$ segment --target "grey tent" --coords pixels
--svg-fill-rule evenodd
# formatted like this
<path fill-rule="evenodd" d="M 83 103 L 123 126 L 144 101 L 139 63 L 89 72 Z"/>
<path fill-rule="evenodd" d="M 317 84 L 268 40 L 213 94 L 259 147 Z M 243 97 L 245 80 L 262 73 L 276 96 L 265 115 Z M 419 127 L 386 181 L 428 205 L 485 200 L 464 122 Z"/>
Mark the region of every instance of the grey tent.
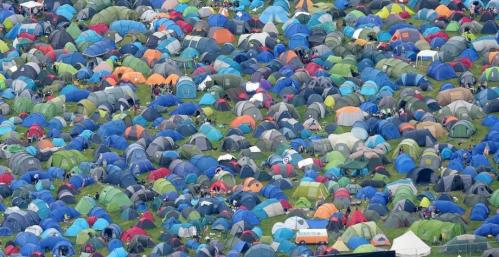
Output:
<path fill-rule="evenodd" d="M 482 253 L 482 257 L 495 257 L 499 256 L 499 248 L 493 248 L 491 249 L 486 250 Z"/>
<path fill-rule="evenodd" d="M 437 150 L 433 148 L 428 148 L 423 151 L 423 152 L 420 158 L 420 167 L 422 167 L 429 168 L 433 170 L 437 170 L 440 168 L 441 160 L 440 156 Z"/>
<path fill-rule="evenodd" d="M 41 170 L 42 169 L 40 161 L 36 158 L 31 155 L 24 152 L 18 152 L 11 156 L 9 160 L 9 166 L 13 172 L 13 173 L 18 175 L 22 175 L 29 171 L 37 170 Z"/>
<path fill-rule="evenodd" d="M 272 116 L 276 121 L 280 120 L 282 118 L 293 118 L 299 120 L 300 118 L 298 111 L 297 111 L 293 105 L 282 102 L 280 102 L 273 105 L 269 108 L 268 115 Z"/>
<path fill-rule="evenodd" d="M 276 253 L 270 245 L 264 244 L 255 244 L 248 249 L 244 255 L 244 257 L 277 257 L 277 255 Z"/>
<path fill-rule="evenodd" d="M 162 155 L 162 152 L 175 149 L 175 143 L 173 139 L 169 137 L 157 137 L 150 143 L 146 150 L 147 155 L 151 160 L 156 162 L 160 160 Z"/>
<path fill-rule="evenodd" d="M 454 101 L 441 109 L 438 113 L 440 118 L 444 118 L 450 115 L 456 116 L 460 120 L 466 119 L 467 120 L 471 120 L 483 118 L 484 114 L 482 109 L 476 105 L 467 102 L 463 100 Z"/>
<path fill-rule="evenodd" d="M 323 103 L 318 102 L 314 102 L 308 106 L 306 111 L 305 114 L 305 119 L 312 118 L 316 120 L 319 120 L 324 118 L 326 114 L 326 109 Z"/>
<path fill-rule="evenodd" d="M 439 55 L 441 60 L 445 62 L 451 61 L 456 57 L 463 51 L 465 50 L 467 46 L 467 42 L 465 38 L 461 36 L 454 36 L 449 39 L 440 49 Z"/>
<path fill-rule="evenodd" d="M 260 139 L 257 144 L 258 147 L 264 151 L 274 151 L 279 148 L 278 147 L 282 145 L 287 144 L 287 141 L 285 137 L 279 131 L 275 129 L 271 129 L 263 132 L 260 137 Z"/>
<path fill-rule="evenodd" d="M 237 102 L 234 108 L 234 113 L 238 116 L 248 115 L 252 117 L 257 121 L 259 121 L 263 120 L 263 117 L 259 109 L 252 103 L 248 101 L 239 101 L 241 102 Z"/>
<path fill-rule="evenodd" d="M 231 152 L 236 152 L 242 150 L 240 149 L 245 149 L 250 147 L 250 144 L 244 136 L 236 135 L 231 135 L 224 138 L 221 144 L 221 146 L 224 151 Z"/>
<path fill-rule="evenodd" d="M 385 227 L 394 229 L 395 228 L 399 228 L 408 227 L 412 225 L 417 219 L 416 215 L 414 213 L 410 213 L 405 211 L 393 211 L 395 212 L 391 212 L 387 218 L 384 223 Z"/>
<path fill-rule="evenodd" d="M 359 105 L 363 102 L 363 98 L 361 96 L 354 93 L 355 94 L 351 94 L 343 96 L 339 94 L 332 95 L 335 101 L 334 109 L 336 110 L 347 106 L 361 106 Z"/>
<path fill-rule="evenodd" d="M 470 187 L 472 185 L 473 181 L 471 176 L 470 175 L 458 174 L 449 174 L 451 175 L 444 176 L 439 179 L 436 185 L 434 185 L 434 190 L 437 192 L 442 192 L 459 191 L 459 190 L 463 191 Z"/>
<path fill-rule="evenodd" d="M 204 151 L 208 151 L 213 149 L 213 147 L 211 143 L 205 135 L 201 133 L 197 133 L 193 135 L 192 135 L 189 141 L 189 144 L 195 145 L 199 150 Z"/>

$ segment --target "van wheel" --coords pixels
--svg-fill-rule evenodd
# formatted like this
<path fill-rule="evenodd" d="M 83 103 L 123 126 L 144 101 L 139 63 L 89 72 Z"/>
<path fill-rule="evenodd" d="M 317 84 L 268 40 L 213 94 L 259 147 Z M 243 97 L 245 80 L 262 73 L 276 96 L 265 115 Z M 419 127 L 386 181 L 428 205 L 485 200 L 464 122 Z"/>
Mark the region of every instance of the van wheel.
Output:
<path fill-rule="evenodd" d="M 301 242 L 300 240 L 300 245 L 305 245 L 306 243 L 303 239 Z"/>
<path fill-rule="evenodd" d="M 319 245 L 327 245 L 327 243 L 323 241 L 319 242 Z"/>

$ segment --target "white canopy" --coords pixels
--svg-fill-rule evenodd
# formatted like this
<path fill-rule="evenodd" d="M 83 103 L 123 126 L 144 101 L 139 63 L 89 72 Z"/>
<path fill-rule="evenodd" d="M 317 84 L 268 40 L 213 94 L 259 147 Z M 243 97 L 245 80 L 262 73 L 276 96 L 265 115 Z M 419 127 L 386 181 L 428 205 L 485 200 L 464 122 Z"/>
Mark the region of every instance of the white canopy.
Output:
<path fill-rule="evenodd" d="M 415 234 L 411 231 L 409 231 L 399 237 L 394 239 L 392 245 L 391 250 L 395 251 L 397 256 L 404 257 L 421 257 L 429 255 L 431 252 L 431 247 L 424 242 Z"/>
<path fill-rule="evenodd" d="M 19 5 L 25 8 L 30 9 L 39 7 L 43 7 L 43 5 L 44 4 L 33 1 L 30 1 L 22 3 Z"/>

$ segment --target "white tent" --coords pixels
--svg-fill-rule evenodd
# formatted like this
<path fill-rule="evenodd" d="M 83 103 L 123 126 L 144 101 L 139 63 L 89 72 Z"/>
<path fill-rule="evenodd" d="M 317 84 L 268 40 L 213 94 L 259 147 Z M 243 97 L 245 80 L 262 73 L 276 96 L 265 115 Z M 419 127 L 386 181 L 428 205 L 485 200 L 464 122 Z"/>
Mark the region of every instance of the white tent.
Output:
<path fill-rule="evenodd" d="M 409 231 L 399 237 L 394 239 L 392 245 L 391 250 L 395 251 L 397 256 L 404 257 L 420 257 L 429 255 L 431 252 L 431 247 L 424 242 L 415 234 L 411 231 Z"/>

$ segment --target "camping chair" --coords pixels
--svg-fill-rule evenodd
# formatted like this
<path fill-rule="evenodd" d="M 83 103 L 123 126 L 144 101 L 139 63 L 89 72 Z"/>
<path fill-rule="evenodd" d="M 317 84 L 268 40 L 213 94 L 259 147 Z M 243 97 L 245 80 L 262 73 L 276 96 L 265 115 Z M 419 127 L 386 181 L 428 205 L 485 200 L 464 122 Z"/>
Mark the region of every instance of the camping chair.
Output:
<path fill-rule="evenodd" d="M 418 53 L 416 59 L 416 66 L 418 65 L 418 61 L 422 61 L 425 59 L 430 59 L 431 57 L 432 62 L 439 59 L 439 55 L 437 51 L 429 50 L 423 50 Z"/>

